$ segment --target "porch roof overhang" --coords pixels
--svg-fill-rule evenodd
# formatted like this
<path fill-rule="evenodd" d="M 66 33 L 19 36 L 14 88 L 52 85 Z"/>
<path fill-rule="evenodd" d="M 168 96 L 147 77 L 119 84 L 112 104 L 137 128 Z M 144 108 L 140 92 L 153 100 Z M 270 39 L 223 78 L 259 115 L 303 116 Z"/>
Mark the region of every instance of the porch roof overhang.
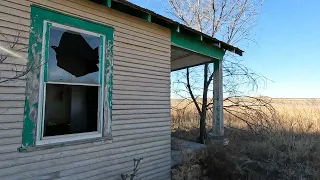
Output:
<path fill-rule="evenodd" d="M 211 62 L 222 59 L 225 53 L 225 50 L 200 39 L 199 37 L 187 34 L 189 32 L 177 32 L 171 29 L 171 40 L 172 44 L 171 49 L 171 71 L 174 71 L 200 65 L 206 63 Z"/>
<path fill-rule="evenodd" d="M 170 29 L 171 31 L 172 53 L 171 58 L 172 64 L 171 69 L 172 71 L 194 66 L 202 64 L 207 62 L 211 62 L 215 59 L 222 59 L 225 53 L 225 51 L 229 51 L 241 56 L 245 52 L 237 47 L 231 45 L 186 26 L 179 23 L 171 19 L 165 17 L 154 12 L 136 5 L 127 1 L 123 0 L 89 0 L 101 4 L 118 11 L 143 19 L 151 23 L 154 23 Z M 185 55 L 185 57 L 180 57 L 181 53 Z"/>

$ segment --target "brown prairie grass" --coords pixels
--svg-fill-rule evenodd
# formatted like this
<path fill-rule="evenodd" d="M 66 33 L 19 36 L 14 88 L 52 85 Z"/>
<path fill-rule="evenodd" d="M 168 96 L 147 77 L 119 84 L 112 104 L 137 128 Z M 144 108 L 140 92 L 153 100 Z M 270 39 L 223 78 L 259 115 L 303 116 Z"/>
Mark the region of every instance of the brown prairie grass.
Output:
<path fill-rule="evenodd" d="M 253 129 L 249 129 L 243 121 L 225 112 L 225 126 L 226 136 L 230 141 L 228 146 L 213 145 L 208 147 L 195 162 L 203 168 L 203 176 L 213 179 L 320 179 L 320 99 L 272 99 L 271 103 L 275 111 L 266 119 L 271 122 L 268 127 L 271 131 L 266 132 Z M 172 100 L 172 127 L 173 135 L 183 139 L 196 141 L 199 134 L 199 117 L 192 103 L 188 102 L 178 103 L 178 100 Z M 209 113 L 207 120 L 208 130 L 211 129 L 211 125 L 212 113 Z M 260 122 L 260 119 L 250 121 L 256 123 Z M 186 108 L 181 108 L 189 104 Z"/>

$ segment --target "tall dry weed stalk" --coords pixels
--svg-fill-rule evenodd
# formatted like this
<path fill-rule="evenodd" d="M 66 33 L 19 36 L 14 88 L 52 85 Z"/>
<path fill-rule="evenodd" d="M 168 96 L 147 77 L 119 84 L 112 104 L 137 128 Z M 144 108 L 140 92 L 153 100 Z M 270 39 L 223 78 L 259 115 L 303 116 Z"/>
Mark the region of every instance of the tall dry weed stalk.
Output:
<path fill-rule="evenodd" d="M 204 159 L 209 159 L 206 163 L 206 168 L 217 168 L 217 157 L 225 156 L 231 156 L 222 158 L 226 161 L 230 160 L 233 167 L 241 168 L 236 171 L 237 175 L 249 179 L 320 179 L 320 99 L 272 99 L 271 104 L 275 111 L 269 111 L 262 116 L 258 113 L 253 113 L 253 111 L 247 111 L 239 113 L 235 116 L 225 111 L 225 120 L 226 134 L 230 140 L 230 145 L 221 149 L 215 147 L 214 150 L 210 149 Z M 175 131 L 177 136 L 185 137 L 189 140 L 196 140 L 198 124 L 198 118 L 194 114 L 191 106 L 184 111 L 178 112 L 172 110 L 172 115 L 173 131 Z M 230 170 L 225 174 L 232 174 L 235 169 Z M 211 125 L 211 117 L 206 121 Z M 234 104 L 230 103 L 225 106 L 231 106 Z M 237 109 L 234 111 L 239 111 L 242 109 Z"/>

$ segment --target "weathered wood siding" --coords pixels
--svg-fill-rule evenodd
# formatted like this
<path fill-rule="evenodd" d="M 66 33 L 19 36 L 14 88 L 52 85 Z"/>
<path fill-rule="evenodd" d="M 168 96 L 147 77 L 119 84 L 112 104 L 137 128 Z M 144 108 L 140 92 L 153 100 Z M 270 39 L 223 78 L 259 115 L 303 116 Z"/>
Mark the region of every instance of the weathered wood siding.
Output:
<path fill-rule="evenodd" d="M 30 152 L 20 153 L 16 151 L 21 145 L 22 136 L 25 89 L 26 84 L 24 76 L 16 80 L 0 84 L 0 180 L 71 179 L 118 179 L 120 174 L 130 172 L 133 167 L 133 159 L 143 157 L 143 161 L 140 167 L 139 175 L 140 179 L 170 179 L 170 143 L 170 34 L 169 30 L 134 17 L 115 11 L 94 3 L 84 0 L 0 0 L 0 33 L 6 37 L 0 36 L 0 46 L 7 47 L 20 32 L 21 40 L 17 45 L 17 49 L 28 45 L 30 18 L 30 4 L 34 3 L 43 6 L 68 14 L 111 26 L 115 28 L 114 49 L 114 84 L 112 133 L 113 143 L 98 142 L 73 145 L 45 150 L 38 150 Z M 11 77 L 25 68 L 26 60 L 9 57 L 0 65 L 1 81 Z M 23 49 L 19 54 L 27 58 L 27 50 Z"/>

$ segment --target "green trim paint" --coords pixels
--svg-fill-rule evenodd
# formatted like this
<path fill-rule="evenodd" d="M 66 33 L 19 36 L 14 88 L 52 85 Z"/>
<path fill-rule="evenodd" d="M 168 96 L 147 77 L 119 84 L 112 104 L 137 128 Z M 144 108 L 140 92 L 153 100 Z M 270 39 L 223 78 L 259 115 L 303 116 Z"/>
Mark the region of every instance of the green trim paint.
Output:
<path fill-rule="evenodd" d="M 106 2 L 105 3 L 107 7 L 111 7 L 112 3 L 112 0 L 105 0 Z"/>
<path fill-rule="evenodd" d="M 189 34 L 185 34 L 181 32 L 179 29 L 175 27 L 175 28 L 171 30 L 171 42 L 175 45 L 182 48 L 187 49 L 194 52 L 208 56 L 209 56 L 216 59 L 222 59 L 225 53 L 226 52 L 222 49 L 216 46 L 215 46 L 203 41 L 201 41 L 202 38 L 198 36 L 190 36 Z M 180 34 L 179 32 L 178 32 L 176 31 L 180 31 Z"/>
<path fill-rule="evenodd" d="M 152 20 L 152 18 L 151 14 L 144 14 L 146 15 L 142 18 L 148 21 L 149 22 L 153 21 Z"/>
<path fill-rule="evenodd" d="M 36 145 L 38 113 L 38 111 L 43 108 L 38 105 L 43 104 L 39 100 L 39 95 L 40 79 L 47 81 L 47 61 L 49 57 L 48 46 L 49 46 L 50 28 L 52 22 L 100 34 L 106 37 L 106 41 L 111 41 L 113 44 L 114 36 L 114 29 L 111 27 L 68 15 L 64 14 L 45 8 L 33 5 L 31 5 L 31 31 L 29 39 L 28 60 L 27 67 L 41 67 L 42 53 L 42 41 L 44 34 L 43 30 L 45 21 L 48 21 L 46 28 L 47 31 L 45 35 L 46 50 L 44 54 L 44 77 L 39 77 L 41 76 L 39 68 L 32 68 L 30 72 L 27 75 L 27 83 L 24 116 L 24 126 L 22 134 L 22 146 L 19 151 L 23 152 L 24 148 L 31 147 Z M 113 64 L 111 63 L 104 63 L 107 65 L 109 74 L 108 78 L 104 77 L 105 85 L 108 84 L 109 90 L 108 89 L 108 106 L 105 107 L 112 118 L 112 105 L 112 98 L 110 101 L 109 97 L 112 97 L 112 68 Z M 112 58 L 112 51 L 108 57 Z M 38 132 L 42 134 L 42 129 Z M 106 58 L 106 62 L 110 61 Z M 43 116 L 43 113 L 39 115 Z M 107 1 L 111 3 L 110 0 Z"/>
<path fill-rule="evenodd" d="M 35 124 L 30 115 L 30 111 L 29 102 L 27 98 L 26 97 L 25 104 L 25 110 L 24 121 L 24 125 L 22 135 L 23 139 L 22 140 L 23 147 L 28 147 L 26 146 L 34 145 L 35 141 L 34 140 L 34 134 Z"/>

